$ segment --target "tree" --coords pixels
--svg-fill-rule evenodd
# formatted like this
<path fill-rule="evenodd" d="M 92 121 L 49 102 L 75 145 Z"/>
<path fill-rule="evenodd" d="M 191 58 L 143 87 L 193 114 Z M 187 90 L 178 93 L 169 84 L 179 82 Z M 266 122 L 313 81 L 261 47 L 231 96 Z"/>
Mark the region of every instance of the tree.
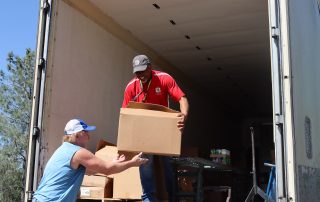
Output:
<path fill-rule="evenodd" d="M 29 49 L 26 49 L 26 54 L 22 58 L 10 52 L 7 59 L 8 63 L 7 67 L 7 71 L 0 71 L 0 175 L 0 201 L 4 202 L 15 201 L 21 201 L 24 191 L 25 172 L 29 129 L 29 125 L 31 117 L 32 94 L 33 84 L 33 79 L 35 60 L 35 53 Z"/>

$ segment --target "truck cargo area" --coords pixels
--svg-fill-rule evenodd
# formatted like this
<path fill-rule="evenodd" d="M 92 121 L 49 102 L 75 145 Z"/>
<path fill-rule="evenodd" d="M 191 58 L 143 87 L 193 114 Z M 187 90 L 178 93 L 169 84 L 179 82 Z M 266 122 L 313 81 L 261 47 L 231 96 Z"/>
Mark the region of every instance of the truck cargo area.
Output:
<path fill-rule="evenodd" d="M 272 92 L 267 1 L 245 0 L 226 0 L 222 1 L 212 0 L 195 1 L 189 0 L 167 1 L 163 0 L 157 1 L 142 0 L 138 1 L 125 0 L 119 1 L 91 0 L 66 0 L 62 1 L 53 1 L 49 41 L 45 96 L 44 109 L 42 147 L 40 160 L 45 163 L 61 142 L 64 125 L 70 118 L 81 117 L 89 123 L 98 126 L 92 137 L 90 148 L 93 152 L 98 139 L 104 139 L 116 145 L 119 114 L 125 87 L 132 77 L 132 59 L 137 54 L 148 55 L 154 68 L 171 74 L 186 94 L 190 105 L 190 112 L 182 140 L 182 154 L 188 156 L 197 156 L 210 160 L 210 150 L 215 149 L 226 149 L 231 151 L 231 166 L 237 173 L 232 176 L 223 178 L 211 175 L 207 178 L 212 184 L 232 186 L 234 201 L 243 201 L 252 186 L 251 167 L 251 140 L 249 127 L 253 126 L 255 133 L 256 160 L 259 186 L 266 188 L 270 168 L 264 166 L 264 162 L 274 163 L 274 152 L 272 106 Z M 171 103 L 172 108 L 179 109 L 177 104 Z"/>

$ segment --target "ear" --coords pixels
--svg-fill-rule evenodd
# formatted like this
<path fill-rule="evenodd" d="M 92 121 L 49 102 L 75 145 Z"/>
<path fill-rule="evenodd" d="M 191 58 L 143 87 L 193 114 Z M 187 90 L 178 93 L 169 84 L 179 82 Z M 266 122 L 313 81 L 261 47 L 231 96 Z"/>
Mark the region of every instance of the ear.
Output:
<path fill-rule="evenodd" d="M 77 138 L 79 138 L 80 134 L 81 136 L 82 131 L 78 132 L 75 134 L 76 139 Z"/>

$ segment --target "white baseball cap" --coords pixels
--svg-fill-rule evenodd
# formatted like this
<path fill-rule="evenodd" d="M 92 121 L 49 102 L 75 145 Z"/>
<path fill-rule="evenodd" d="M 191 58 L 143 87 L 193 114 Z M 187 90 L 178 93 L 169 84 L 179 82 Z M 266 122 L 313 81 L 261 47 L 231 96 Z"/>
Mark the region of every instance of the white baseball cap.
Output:
<path fill-rule="evenodd" d="M 82 131 L 94 131 L 96 128 L 96 126 L 88 126 L 83 120 L 79 119 L 71 119 L 66 125 L 64 131 L 66 136 L 67 135 L 68 135 L 76 133 Z"/>

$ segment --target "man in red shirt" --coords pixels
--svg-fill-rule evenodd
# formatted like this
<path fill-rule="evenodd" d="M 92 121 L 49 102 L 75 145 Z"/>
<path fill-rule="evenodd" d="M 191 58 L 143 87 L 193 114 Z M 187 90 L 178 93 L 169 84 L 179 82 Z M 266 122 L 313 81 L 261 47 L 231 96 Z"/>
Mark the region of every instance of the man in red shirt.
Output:
<path fill-rule="evenodd" d="M 189 107 L 187 99 L 185 95 L 171 76 L 164 72 L 153 70 L 152 69 L 150 61 L 146 55 L 139 55 L 133 58 L 133 72 L 136 76 L 127 84 L 124 94 L 124 99 L 121 107 L 126 107 L 130 101 L 157 104 L 168 107 L 169 103 L 169 95 L 174 101 L 179 102 L 181 113 L 178 115 L 180 118 L 176 126 L 183 132 L 185 122 L 187 118 Z M 140 166 L 140 175 L 143 191 L 142 200 L 145 202 L 151 202 L 155 201 L 155 183 L 153 171 L 153 155 L 145 155 L 149 160 L 147 164 Z M 170 161 L 169 157 L 161 157 L 164 165 L 165 171 L 166 184 L 170 202 L 171 199 L 172 189 L 172 168 L 169 161 Z"/>

